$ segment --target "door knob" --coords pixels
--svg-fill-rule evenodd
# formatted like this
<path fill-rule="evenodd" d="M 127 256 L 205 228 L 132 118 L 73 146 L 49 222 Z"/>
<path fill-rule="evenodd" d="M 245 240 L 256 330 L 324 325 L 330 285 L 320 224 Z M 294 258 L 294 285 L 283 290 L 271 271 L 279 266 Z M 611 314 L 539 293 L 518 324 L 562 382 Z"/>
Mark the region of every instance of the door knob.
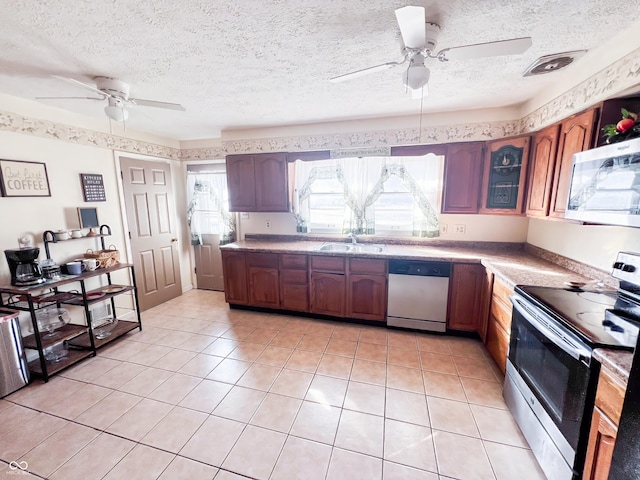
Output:
<path fill-rule="evenodd" d="M 179 240 L 177 238 L 173 238 L 172 237 L 171 242 L 176 242 Z"/>

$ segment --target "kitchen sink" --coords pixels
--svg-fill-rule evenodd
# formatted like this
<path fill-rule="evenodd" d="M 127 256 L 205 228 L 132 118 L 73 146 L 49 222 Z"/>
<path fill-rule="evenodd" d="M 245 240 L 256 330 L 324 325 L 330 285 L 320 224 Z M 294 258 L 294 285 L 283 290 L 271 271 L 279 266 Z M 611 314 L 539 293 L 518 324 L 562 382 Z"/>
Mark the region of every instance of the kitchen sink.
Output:
<path fill-rule="evenodd" d="M 357 244 L 335 243 L 325 243 L 319 247 L 317 251 L 343 252 L 356 253 L 379 253 L 384 251 L 386 245 L 374 244 Z"/>

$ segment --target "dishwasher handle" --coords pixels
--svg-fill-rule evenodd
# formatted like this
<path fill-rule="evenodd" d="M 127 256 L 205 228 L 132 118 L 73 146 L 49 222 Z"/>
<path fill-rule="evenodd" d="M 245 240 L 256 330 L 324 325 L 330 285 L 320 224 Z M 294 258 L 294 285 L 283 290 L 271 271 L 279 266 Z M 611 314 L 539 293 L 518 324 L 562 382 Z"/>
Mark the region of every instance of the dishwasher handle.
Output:
<path fill-rule="evenodd" d="M 425 261 L 399 260 L 389 260 L 389 274 L 422 276 L 441 277 L 449 277 L 451 270 L 451 263 L 447 262 Z"/>

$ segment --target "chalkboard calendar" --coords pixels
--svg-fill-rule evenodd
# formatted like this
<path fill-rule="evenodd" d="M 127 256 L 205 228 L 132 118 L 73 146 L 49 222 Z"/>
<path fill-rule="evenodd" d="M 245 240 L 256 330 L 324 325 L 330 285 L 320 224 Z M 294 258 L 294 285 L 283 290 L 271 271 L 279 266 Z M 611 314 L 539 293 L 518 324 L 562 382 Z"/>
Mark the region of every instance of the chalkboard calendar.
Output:
<path fill-rule="evenodd" d="M 106 201 L 106 195 L 103 180 L 103 176 L 100 174 L 80 174 L 83 190 L 85 202 L 100 201 Z"/>

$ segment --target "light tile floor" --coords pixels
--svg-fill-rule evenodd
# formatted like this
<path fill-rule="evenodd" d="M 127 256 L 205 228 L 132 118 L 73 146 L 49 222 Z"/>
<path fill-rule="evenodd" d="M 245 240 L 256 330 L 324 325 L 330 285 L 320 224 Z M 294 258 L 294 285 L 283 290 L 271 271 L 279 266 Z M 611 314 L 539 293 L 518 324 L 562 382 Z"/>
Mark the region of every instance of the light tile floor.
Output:
<path fill-rule="evenodd" d="M 231 480 L 245 478 L 283 480 L 415 480 L 478 479 L 482 480 L 545 479 L 502 399 L 502 377 L 480 341 L 288 316 L 228 309 L 222 293 L 195 290 L 142 314 L 144 328 L 101 350 L 97 356 L 59 374 L 46 384 L 38 381 L 0 401 L 0 474 L 10 478 L 92 479 Z M 14 477 L 24 465 L 34 475 Z"/>

